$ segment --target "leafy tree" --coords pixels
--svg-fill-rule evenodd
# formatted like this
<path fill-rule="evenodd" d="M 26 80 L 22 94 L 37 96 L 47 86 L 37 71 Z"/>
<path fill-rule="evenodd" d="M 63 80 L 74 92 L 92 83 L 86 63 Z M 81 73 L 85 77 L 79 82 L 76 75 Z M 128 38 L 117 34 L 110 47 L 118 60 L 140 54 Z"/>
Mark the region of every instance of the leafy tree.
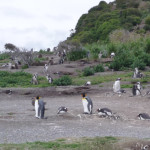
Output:
<path fill-rule="evenodd" d="M 6 47 L 4 48 L 12 51 L 15 51 L 19 49 L 15 46 L 15 45 L 10 43 L 6 43 L 4 47 Z"/>

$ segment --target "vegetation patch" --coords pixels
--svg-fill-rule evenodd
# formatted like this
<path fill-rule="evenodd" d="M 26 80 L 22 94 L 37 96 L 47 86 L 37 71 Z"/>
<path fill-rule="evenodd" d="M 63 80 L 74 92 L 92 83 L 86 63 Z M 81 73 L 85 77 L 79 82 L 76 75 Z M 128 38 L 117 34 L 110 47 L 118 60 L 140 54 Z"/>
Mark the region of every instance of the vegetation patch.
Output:
<path fill-rule="evenodd" d="M 11 149 L 20 149 L 37 150 L 50 150 L 48 149 L 57 150 L 94 150 L 92 149 L 99 150 L 117 150 L 115 146 L 115 143 L 118 142 L 118 139 L 114 137 L 105 137 L 99 138 L 101 137 L 97 137 L 95 138 L 81 138 L 80 140 L 78 139 L 71 141 L 68 142 L 67 140 L 63 141 L 59 140 L 47 142 L 41 142 L 39 141 L 31 143 L 17 144 L 0 144 L 0 148 L 4 150 Z"/>
<path fill-rule="evenodd" d="M 64 75 L 66 76 L 63 76 L 57 79 L 54 79 L 53 84 L 53 85 L 60 86 L 64 86 L 71 85 L 72 84 L 72 80 L 70 76 Z"/>
<path fill-rule="evenodd" d="M 0 87 L 47 87 L 51 85 L 47 82 L 46 78 L 42 77 L 38 77 L 38 80 L 40 84 L 36 85 L 31 84 L 32 74 L 24 72 L 24 71 L 15 72 L 15 73 L 10 72 L 6 71 L 0 71 Z"/>
<path fill-rule="evenodd" d="M 132 78 L 133 72 L 126 72 L 128 73 L 123 73 L 117 74 L 119 73 L 114 73 L 110 75 L 101 76 L 101 75 L 94 76 L 82 77 L 78 78 L 80 77 L 76 77 L 72 79 L 73 81 L 73 85 L 84 85 L 87 81 L 91 81 L 91 82 L 93 85 L 102 83 L 107 82 L 114 81 L 118 78 L 121 78 L 121 81 L 127 81 L 133 83 L 135 83 L 139 81 L 142 83 L 146 83 L 150 81 L 149 79 L 150 73 L 150 72 L 144 72 L 145 76 L 143 79 L 134 79 Z"/>
<path fill-rule="evenodd" d="M 85 58 L 87 53 L 85 50 L 73 50 L 68 53 L 67 54 L 67 59 L 70 61 L 74 61 Z"/>

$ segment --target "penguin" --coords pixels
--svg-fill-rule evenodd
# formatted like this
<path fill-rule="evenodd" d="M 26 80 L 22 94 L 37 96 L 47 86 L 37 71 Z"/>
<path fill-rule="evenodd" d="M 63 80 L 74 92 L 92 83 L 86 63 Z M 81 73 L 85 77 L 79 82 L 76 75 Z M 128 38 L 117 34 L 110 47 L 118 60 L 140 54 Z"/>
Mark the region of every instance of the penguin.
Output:
<path fill-rule="evenodd" d="M 48 74 L 47 73 L 46 78 L 48 80 L 48 84 L 49 82 L 51 84 L 53 81 L 52 77 Z"/>
<path fill-rule="evenodd" d="M 150 120 L 150 116 L 146 113 L 140 113 L 137 117 L 141 120 Z"/>
<path fill-rule="evenodd" d="M 115 53 L 113 51 L 110 56 L 112 58 L 116 57 L 115 56 Z"/>
<path fill-rule="evenodd" d="M 58 110 L 57 114 L 63 114 L 67 112 L 68 110 L 69 109 L 63 106 L 62 106 L 58 108 Z"/>
<path fill-rule="evenodd" d="M 37 77 L 38 79 L 38 74 L 36 72 L 32 77 L 31 83 L 36 85 L 37 83 L 38 85 L 38 81 Z"/>
<path fill-rule="evenodd" d="M 87 86 L 91 85 L 91 81 L 88 81 L 84 84 Z"/>
<path fill-rule="evenodd" d="M 138 68 L 135 68 L 134 75 L 133 73 L 133 78 L 137 78 L 137 76 L 139 72 Z"/>
<path fill-rule="evenodd" d="M 140 150 L 149 150 L 150 146 L 150 145 L 147 145 L 143 146 L 144 147 Z"/>
<path fill-rule="evenodd" d="M 101 118 L 102 117 L 112 116 L 112 111 L 110 109 L 106 108 L 99 108 L 100 109 L 97 109 L 98 114 Z"/>
<path fill-rule="evenodd" d="M 134 84 L 132 88 L 132 90 L 133 96 L 140 95 L 141 95 L 141 86 L 140 82 L 137 82 L 137 84 Z"/>
<path fill-rule="evenodd" d="M 41 101 L 39 96 L 38 95 L 35 100 L 35 110 L 36 114 L 35 117 L 38 118 L 44 119 L 45 105 L 45 104 L 42 100 Z"/>
<path fill-rule="evenodd" d="M 44 69 L 45 72 L 49 71 L 48 70 L 48 64 L 45 64 Z"/>
<path fill-rule="evenodd" d="M 113 85 L 113 91 L 116 93 L 120 93 L 121 89 L 120 82 L 121 78 L 118 78 Z"/>
<path fill-rule="evenodd" d="M 142 78 L 144 76 L 143 73 L 142 73 L 137 69 L 139 68 L 135 68 L 134 75 L 133 73 L 133 78 Z"/>
<path fill-rule="evenodd" d="M 85 95 L 87 94 L 83 93 L 82 96 L 82 102 L 84 110 L 84 114 L 92 114 L 93 104 L 91 98 Z"/>
<path fill-rule="evenodd" d="M 137 82 L 136 87 L 136 95 L 141 95 L 141 88 L 142 90 L 140 82 Z"/>
<path fill-rule="evenodd" d="M 12 94 L 12 90 L 6 90 L 5 93 L 11 95 Z"/>

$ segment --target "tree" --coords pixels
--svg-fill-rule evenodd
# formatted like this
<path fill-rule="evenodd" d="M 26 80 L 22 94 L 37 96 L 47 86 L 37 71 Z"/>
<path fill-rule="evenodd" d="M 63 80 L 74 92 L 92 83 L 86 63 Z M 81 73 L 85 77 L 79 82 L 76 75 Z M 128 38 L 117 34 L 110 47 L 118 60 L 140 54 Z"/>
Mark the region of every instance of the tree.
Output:
<path fill-rule="evenodd" d="M 6 43 L 4 47 L 6 47 L 4 48 L 12 51 L 15 51 L 19 49 L 20 48 L 18 48 L 14 45 L 10 43 Z"/>
<path fill-rule="evenodd" d="M 35 56 L 32 50 L 32 48 L 30 51 L 24 48 L 21 48 L 21 49 L 14 45 L 10 43 L 6 43 L 5 45 L 5 49 L 11 50 L 10 51 L 10 53 L 12 61 L 14 61 L 15 64 L 16 60 L 18 60 L 22 62 L 24 64 L 28 65 L 29 68 L 30 64 L 31 66 L 34 60 Z"/>

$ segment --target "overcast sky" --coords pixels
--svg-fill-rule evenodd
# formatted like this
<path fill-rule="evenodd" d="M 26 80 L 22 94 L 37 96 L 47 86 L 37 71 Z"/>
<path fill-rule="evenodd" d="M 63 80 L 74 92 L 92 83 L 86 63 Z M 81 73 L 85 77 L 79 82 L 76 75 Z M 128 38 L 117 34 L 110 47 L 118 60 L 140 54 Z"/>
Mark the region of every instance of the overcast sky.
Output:
<path fill-rule="evenodd" d="M 89 9 L 99 4 L 100 0 L 0 0 L 0 50 L 3 50 L 6 43 L 11 43 L 19 47 L 30 49 L 32 48 L 35 50 L 51 48 L 51 49 L 55 46 L 57 46 L 59 42 L 65 40 L 70 34 L 70 29 L 74 29 L 81 15 L 88 12 Z M 104 0 L 108 3 L 114 0 Z"/>

